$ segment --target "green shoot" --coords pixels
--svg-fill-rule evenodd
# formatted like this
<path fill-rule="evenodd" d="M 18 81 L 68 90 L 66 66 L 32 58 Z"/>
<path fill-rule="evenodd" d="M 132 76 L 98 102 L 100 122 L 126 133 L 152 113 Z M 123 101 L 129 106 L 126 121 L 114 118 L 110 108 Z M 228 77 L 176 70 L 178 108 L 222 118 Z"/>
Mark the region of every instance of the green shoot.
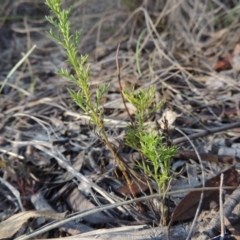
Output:
<path fill-rule="evenodd" d="M 161 193 L 165 192 L 167 189 L 167 185 L 170 180 L 170 161 L 172 157 L 176 154 L 177 148 L 174 146 L 168 146 L 164 141 L 164 136 L 160 134 L 155 128 L 147 126 L 145 122 L 150 115 L 155 112 L 161 108 L 163 103 L 160 103 L 154 106 L 153 104 L 155 93 L 154 87 L 151 87 L 144 90 L 141 90 L 137 93 L 134 92 L 134 88 L 132 91 L 125 91 L 124 94 L 125 98 L 132 104 L 134 105 L 136 109 L 135 116 L 136 122 L 135 126 L 130 125 L 127 129 L 126 134 L 126 144 L 136 150 L 142 153 L 144 157 L 143 161 L 137 163 L 137 166 L 143 170 L 146 176 L 150 176 L 154 179 L 158 186 L 158 192 Z M 161 209 L 162 214 L 161 223 L 164 224 L 166 223 L 165 218 L 165 213 L 163 199 Z"/>
<path fill-rule="evenodd" d="M 105 130 L 104 122 L 103 109 L 101 106 L 101 100 L 103 96 L 108 90 L 108 84 L 103 84 L 97 88 L 95 94 L 90 91 L 89 66 L 86 67 L 87 55 L 78 56 L 77 46 L 81 36 L 80 32 L 76 31 L 74 35 L 70 33 L 70 29 L 71 31 L 69 18 L 73 8 L 65 9 L 67 10 L 61 9 L 62 1 L 60 0 L 46 0 L 46 4 L 51 10 L 55 17 L 51 16 L 46 17 L 48 21 L 52 24 L 57 31 L 56 33 L 51 29 L 49 32 L 50 36 L 56 40 L 65 50 L 67 57 L 67 61 L 70 65 L 70 69 L 60 69 L 58 72 L 59 75 L 63 76 L 77 85 L 79 89 L 79 91 L 69 90 L 71 96 L 74 101 L 90 118 L 98 130 L 98 136 L 103 143 L 107 146 L 112 153 L 116 160 L 119 168 L 123 175 L 129 187 L 131 184 L 123 159 L 119 155 L 117 151 L 111 143 L 108 138 L 107 134 Z"/>
<path fill-rule="evenodd" d="M 70 94 L 75 103 L 87 114 L 95 125 L 100 129 L 101 137 L 103 138 L 104 142 L 108 141 L 104 130 L 103 119 L 103 111 L 100 105 L 102 97 L 108 90 L 108 85 L 104 84 L 98 88 L 95 93 L 96 101 L 93 101 L 92 98 L 93 93 L 90 92 L 89 67 L 90 66 L 86 66 L 87 55 L 81 55 L 80 58 L 77 54 L 77 47 L 81 36 L 80 32 L 76 31 L 75 34 L 70 35 L 70 24 L 69 17 L 72 11 L 72 7 L 66 10 L 61 10 L 61 0 L 47 0 L 46 3 L 54 14 L 55 14 L 56 18 L 50 16 L 46 17 L 49 22 L 57 29 L 57 34 L 51 29 L 49 32 L 50 36 L 52 37 L 65 49 L 67 57 L 67 61 L 70 65 L 72 74 L 70 74 L 70 69 L 59 69 L 58 74 L 75 83 L 79 87 L 79 91 L 69 90 Z"/>

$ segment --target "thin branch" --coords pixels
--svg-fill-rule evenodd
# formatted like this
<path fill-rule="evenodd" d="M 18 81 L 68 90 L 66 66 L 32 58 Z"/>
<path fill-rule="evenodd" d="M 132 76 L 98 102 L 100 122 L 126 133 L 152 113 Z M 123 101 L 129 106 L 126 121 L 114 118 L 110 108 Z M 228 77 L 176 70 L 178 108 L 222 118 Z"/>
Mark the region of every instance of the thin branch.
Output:
<path fill-rule="evenodd" d="M 192 140 L 194 139 L 198 139 L 197 138 L 206 136 L 211 134 L 228 130 L 235 128 L 240 127 L 240 122 L 235 123 L 226 125 L 225 125 L 221 127 L 214 128 L 210 130 L 211 129 L 207 130 L 204 130 L 199 133 L 193 134 L 187 137 Z M 189 140 L 185 137 L 181 137 L 173 140 L 173 144 L 177 144 L 188 141 Z"/>

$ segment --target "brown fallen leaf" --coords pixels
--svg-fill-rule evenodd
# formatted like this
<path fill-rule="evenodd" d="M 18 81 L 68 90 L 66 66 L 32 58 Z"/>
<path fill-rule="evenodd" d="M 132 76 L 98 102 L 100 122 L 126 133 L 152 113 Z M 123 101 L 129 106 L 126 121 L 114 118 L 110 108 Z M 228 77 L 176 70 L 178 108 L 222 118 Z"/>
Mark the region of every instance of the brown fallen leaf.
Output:
<path fill-rule="evenodd" d="M 29 218 L 37 217 L 41 217 L 50 219 L 61 220 L 65 218 L 66 212 L 64 213 L 57 213 L 53 211 L 45 210 L 43 211 L 27 211 L 18 213 L 12 216 L 4 221 L 0 223 L 0 239 L 6 238 L 10 238 L 11 237 L 20 229 L 23 224 L 29 220 Z"/>
<path fill-rule="evenodd" d="M 188 220 L 194 217 L 197 209 L 201 193 L 202 192 L 190 192 L 183 198 L 177 206 L 172 214 L 171 220 L 168 227 L 170 227 L 173 222 L 178 221 Z M 223 186 L 231 186 L 235 187 L 239 186 L 240 182 L 240 176 L 238 172 L 235 168 L 235 166 L 234 166 L 223 172 L 224 176 L 224 179 Z M 211 202 L 213 201 L 218 202 L 219 194 L 219 190 L 205 190 L 204 193 L 203 201 L 202 203 L 201 210 L 205 210 L 209 209 L 210 203 Z M 214 177 L 206 181 L 205 184 L 206 187 L 218 187 L 220 183 L 220 175 L 222 174 L 219 174 Z M 234 189 L 229 190 L 229 189 L 225 191 L 230 194 L 231 193 L 232 193 Z M 197 187 L 201 187 L 203 186 L 199 186 Z"/>
<path fill-rule="evenodd" d="M 218 71 L 229 69 L 231 68 L 231 64 L 230 64 L 232 56 L 230 55 L 228 56 L 227 56 L 222 59 L 218 61 L 214 68 L 217 72 Z"/>
<path fill-rule="evenodd" d="M 134 193 L 135 194 L 141 193 L 147 190 L 148 189 L 148 185 L 145 183 L 135 180 L 132 184 L 131 186 Z M 131 189 L 130 191 L 129 186 L 125 185 L 121 187 L 120 187 L 114 190 L 120 193 L 131 194 Z"/>
<path fill-rule="evenodd" d="M 217 72 L 218 71 L 224 70 L 232 68 L 236 70 L 236 71 L 240 71 L 240 44 L 236 44 L 236 46 L 234 48 L 232 53 L 222 59 L 218 61 L 214 68 Z"/>

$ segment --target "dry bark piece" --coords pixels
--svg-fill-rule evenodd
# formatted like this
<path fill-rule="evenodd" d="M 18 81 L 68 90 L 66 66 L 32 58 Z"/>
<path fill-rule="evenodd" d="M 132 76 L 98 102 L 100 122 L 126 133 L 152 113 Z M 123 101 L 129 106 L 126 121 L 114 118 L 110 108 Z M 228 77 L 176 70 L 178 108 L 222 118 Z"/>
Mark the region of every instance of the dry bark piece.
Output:
<path fill-rule="evenodd" d="M 213 129 L 204 130 L 198 133 L 194 133 L 194 134 L 188 136 L 188 138 L 192 140 L 195 139 L 202 137 L 219 132 L 221 132 L 235 128 L 239 128 L 240 126 L 240 122 L 234 122 L 236 123 L 226 124 L 225 124 L 220 127 L 212 128 Z M 173 140 L 173 144 L 178 144 L 189 140 L 185 137 L 181 137 Z"/>
<path fill-rule="evenodd" d="M 214 162 L 222 163 L 235 164 L 239 162 L 240 162 L 240 158 L 235 155 L 221 155 L 205 153 L 199 153 L 203 161 Z M 179 150 L 178 153 L 177 153 L 180 158 L 188 159 L 192 159 L 198 161 L 198 158 L 195 151 L 187 151 Z"/>

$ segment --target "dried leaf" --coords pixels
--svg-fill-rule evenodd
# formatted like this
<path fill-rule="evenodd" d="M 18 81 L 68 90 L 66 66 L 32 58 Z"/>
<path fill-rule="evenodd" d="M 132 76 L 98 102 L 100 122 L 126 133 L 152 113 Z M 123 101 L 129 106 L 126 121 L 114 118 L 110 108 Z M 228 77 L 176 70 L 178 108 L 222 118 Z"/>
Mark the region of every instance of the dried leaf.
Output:
<path fill-rule="evenodd" d="M 178 114 L 170 109 L 165 109 L 163 113 L 161 119 L 158 120 L 159 125 L 160 123 L 161 128 L 165 129 L 164 128 L 164 122 L 163 124 L 164 119 L 167 119 L 168 123 L 169 130 L 170 129 L 174 128 L 173 127 L 173 124 L 175 121 L 177 117 L 181 116 L 181 114 Z"/>
<path fill-rule="evenodd" d="M 232 56 L 233 54 L 231 65 L 232 63 L 232 68 L 236 71 L 240 71 L 240 44 L 237 44 L 235 47 Z"/>
<path fill-rule="evenodd" d="M 216 71 L 225 70 L 230 68 L 231 66 L 230 62 L 231 60 L 231 55 L 228 56 L 218 61 L 214 68 Z"/>
<path fill-rule="evenodd" d="M 232 67 L 235 71 L 240 71 L 240 44 L 236 44 L 232 53 L 233 54 L 231 54 L 220 60 L 218 62 L 215 66 L 214 69 L 218 71 L 223 70 L 224 70 L 228 69 Z"/>
<path fill-rule="evenodd" d="M 190 192 L 184 197 L 175 209 L 172 215 L 171 222 L 169 223 L 172 223 L 176 221 L 180 221 L 187 220 L 193 218 L 196 212 L 198 205 L 201 193 L 202 192 Z M 224 181 L 223 186 L 238 186 L 240 182 L 240 177 L 238 171 L 233 167 L 223 172 L 224 174 Z M 218 196 L 219 198 L 218 190 L 207 190 L 205 191 L 204 192 L 204 196 L 202 204 L 201 209 L 209 209 L 209 205 L 211 201 L 219 202 L 218 201 Z M 208 187 L 218 187 L 220 183 L 220 174 L 218 174 L 218 175 L 206 181 L 205 186 Z M 230 193 L 234 190 L 227 190 L 228 193 Z M 197 187 L 201 187 L 203 186 L 199 186 Z"/>
<path fill-rule="evenodd" d="M 212 91 L 221 89 L 227 84 L 218 76 L 220 75 L 215 75 L 217 76 L 212 76 L 206 77 L 206 81 L 205 84 L 207 88 L 207 89 Z"/>
<path fill-rule="evenodd" d="M 220 147 L 218 150 L 218 154 L 221 155 L 225 154 L 226 155 L 230 155 L 234 156 L 238 158 L 240 158 L 240 148 L 228 147 Z"/>
<path fill-rule="evenodd" d="M 96 208 L 96 207 L 90 200 L 85 197 L 80 190 L 76 188 L 68 195 L 66 200 L 68 204 L 72 211 L 76 212 L 83 211 Z M 99 212 L 94 214 L 93 214 L 83 217 L 84 221 L 95 224 L 99 224 L 105 222 L 109 222 L 112 220 L 108 218 L 101 212 Z"/>
<path fill-rule="evenodd" d="M 29 218 L 38 217 L 48 218 L 57 220 L 61 220 L 65 218 L 66 213 L 58 213 L 54 212 L 47 210 L 49 211 L 28 211 L 19 213 L 12 216 L 6 220 L 1 223 L 0 224 L 0 239 L 4 238 L 8 238 L 13 236 L 21 227 L 23 224 L 29 220 Z"/>
<path fill-rule="evenodd" d="M 131 187 L 134 194 L 142 193 L 143 192 L 147 190 L 148 189 L 148 185 L 142 182 L 138 181 L 137 182 L 136 184 L 136 180 L 132 183 Z M 130 189 L 129 190 L 129 186 L 125 185 L 116 189 L 115 190 L 120 193 L 130 194 L 132 193 Z"/>

